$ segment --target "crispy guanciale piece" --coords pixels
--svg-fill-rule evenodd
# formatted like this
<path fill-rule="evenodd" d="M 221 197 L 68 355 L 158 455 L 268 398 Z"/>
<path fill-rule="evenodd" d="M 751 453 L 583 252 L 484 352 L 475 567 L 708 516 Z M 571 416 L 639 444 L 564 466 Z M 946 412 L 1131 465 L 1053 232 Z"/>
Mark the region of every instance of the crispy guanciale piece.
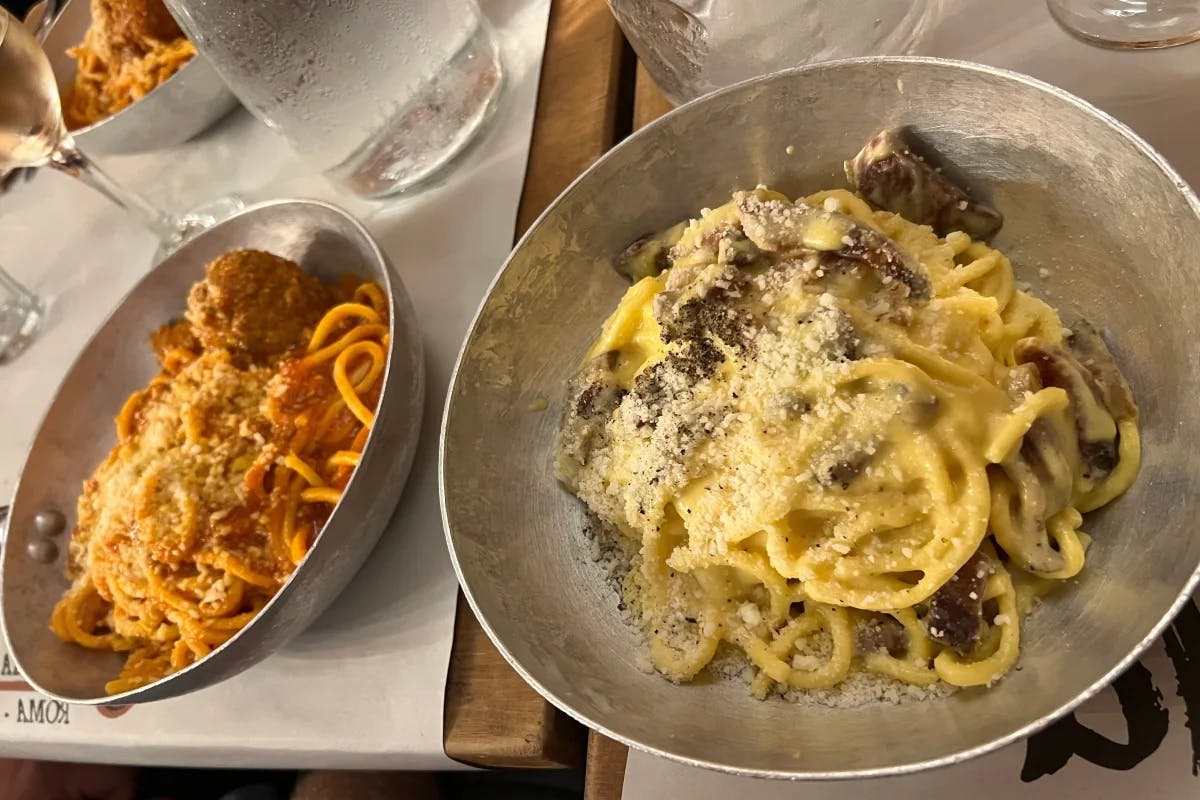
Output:
<path fill-rule="evenodd" d="M 862 655 L 885 652 L 894 657 L 901 657 L 906 653 L 908 646 L 908 637 L 904 626 L 894 618 L 885 614 L 878 614 L 860 623 L 855 632 L 855 648 L 857 654 Z"/>
<path fill-rule="evenodd" d="M 1074 467 L 1063 453 L 1068 443 L 1061 441 L 1061 434 L 1049 420 L 1037 419 L 1027 432 L 1018 451 L 995 468 L 1005 471 L 1016 491 L 1006 508 L 994 508 L 993 531 L 999 544 L 1011 558 L 1024 568 L 1044 573 L 1056 572 L 1064 566 L 1064 558 L 1052 545 L 1046 525 L 1047 519 L 1062 510 L 1069 501 L 1074 479 Z M 1018 403 L 1027 395 L 1042 390 L 1043 383 L 1036 365 L 1026 363 L 1014 367 L 1006 381 L 1006 391 Z"/>
<path fill-rule="evenodd" d="M 1071 327 L 1072 332 L 1068 339 L 1068 346 L 1082 366 L 1086 368 L 1104 405 L 1118 422 L 1137 418 L 1138 412 L 1132 390 L 1100 335 L 1091 323 L 1081 319 L 1075 321 Z"/>
<path fill-rule="evenodd" d="M 753 192 L 735 194 L 743 228 L 750 241 L 763 251 L 802 257 L 805 253 L 818 254 L 826 271 L 846 272 L 857 269 L 863 269 L 876 274 L 881 282 L 910 300 L 927 300 L 931 292 L 931 284 L 923 266 L 896 246 L 890 238 L 861 224 L 851 216 L 821 207 L 811 207 L 802 202 L 792 203 L 772 197 L 764 198 Z"/>
<path fill-rule="evenodd" d="M 1116 466 L 1118 458 L 1116 416 L 1104 400 L 1106 392 L 1102 390 L 1093 372 L 1079 361 L 1071 350 L 1036 337 L 1030 337 L 1018 341 L 1013 349 L 1016 362 L 1033 364 L 1037 368 L 1042 384 L 1064 389 L 1070 399 L 1074 418 L 1080 456 L 1083 463 L 1084 477 L 1096 483 L 1104 480 Z M 1109 391 L 1119 398 L 1121 407 L 1133 407 L 1127 384 L 1122 391 L 1118 386 L 1108 383 Z M 1117 372 L 1114 364 L 1111 371 Z"/>
<path fill-rule="evenodd" d="M 970 197 L 965 190 L 952 182 L 909 148 L 900 131 L 888 129 L 876 134 L 852 160 L 845 162 L 845 171 L 852 188 L 877 207 L 896 213 L 913 222 L 931 225 L 940 236 L 959 229 L 979 240 L 987 240 L 1001 228 L 1004 219 L 997 210 Z"/>
<path fill-rule="evenodd" d="M 968 654 L 978 643 L 981 635 L 983 616 L 983 594 L 988 576 L 993 572 L 994 567 L 985 556 L 977 552 L 932 596 L 924 622 L 931 638 L 949 647 L 962 655 Z"/>

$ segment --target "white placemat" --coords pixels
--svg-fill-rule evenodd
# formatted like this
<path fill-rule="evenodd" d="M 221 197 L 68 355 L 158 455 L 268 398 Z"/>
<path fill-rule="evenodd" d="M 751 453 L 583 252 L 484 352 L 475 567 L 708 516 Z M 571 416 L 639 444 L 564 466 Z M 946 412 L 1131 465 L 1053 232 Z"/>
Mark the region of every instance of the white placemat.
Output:
<path fill-rule="evenodd" d="M 173 150 L 104 161 L 110 173 L 169 208 L 180 209 L 234 190 L 253 200 L 284 196 L 319 197 L 343 206 L 362 219 L 390 256 L 413 301 L 425 340 L 428 392 L 421 445 L 396 516 L 367 564 L 348 590 L 312 628 L 273 657 L 222 685 L 177 699 L 135 707 L 112 719 L 91 708 L 56 704 L 27 691 L 5 656 L 0 661 L 0 754 L 150 764 L 296 767 L 444 768 L 453 765 L 442 750 L 443 701 L 458 587 L 445 548 L 437 500 L 436 443 L 448 377 L 467 325 L 491 279 L 510 249 L 527 159 L 550 0 L 486 0 L 481 5 L 496 26 L 502 42 L 509 84 L 491 128 L 438 186 L 396 203 L 370 204 L 342 195 L 303 165 L 279 138 L 241 111 L 199 139 Z M 149 267 L 153 239 L 96 194 L 61 175 L 44 174 L 0 197 L 0 263 L 50 301 L 47 325 L 40 338 L 14 363 L 0 368 L 0 497 L 8 497 L 41 413 L 77 351 L 116 302 Z"/>
<path fill-rule="evenodd" d="M 728 800 L 739 796 L 763 800 L 934 800 L 959 796 L 979 800 L 1125 800 L 1130 797 L 1191 799 L 1200 795 L 1200 683 L 1200 609 L 1192 603 L 1166 635 L 1167 646 L 1156 644 L 1135 668 L 1064 720 L 1034 737 L 964 764 L 909 776 L 861 781 L 804 783 L 741 778 L 684 766 L 636 751 L 629 753 L 622 800 L 657 800 L 680 797 L 692 800 Z"/>
<path fill-rule="evenodd" d="M 1200 153 L 1194 145 L 1200 120 L 1200 44 L 1150 51 L 1116 51 L 1090 46 L 1070 36 L 1053 22 L 1043 0 L 929 0 L 936 18 L 919 54 L 975 61 L 1028 74 L 1073 92 L 1125 122 L 1158 149 L 1194 186 L 1200 185 Z M 953 113 L 953 97 L 947 97 L 947 113 Z"/>
<path fill-rule="evenodd" d="M 1192 605 L 1173 630 L 1181 638 L 1174 664 L 1159 643 L 1142 661 L 1147 673 L 1135 668 L 1122 682 L 1123 704 L 1111 687 L 1076 713 L 1076 723 L 1062 722 L 1048 733 L 963 765 L 909 777 L 856 782 L 797 784 L 736 778 L 677 765 L 633 750 L 629 757 L 624 786 L 624 800 L 657 800 L 666 797 L 713 800 L 741 797 L 806 800 L 855 800 L 878 797 L 900 800 L 968 796 L 975 800 L 1077 800 L 1114 800 L 1137 796 L 1182 798 L 1200 795 L 1200 614 Z M 976 61 L 1029 74 L 1078 94 L 1130 125 L 1170 160 L 1192 186 L 1200 186 L 1200 151 L 1195 146 L 1200 123 L 1200 44 L 1158 51 L 1116 52 L 1092 47 L 1070 37 L 1052 21 L 1043 0 L 928 0 L 936 17 L 919 54 Z M 947 113 L 953 113 L 952 98 L 948 98 Z"/>

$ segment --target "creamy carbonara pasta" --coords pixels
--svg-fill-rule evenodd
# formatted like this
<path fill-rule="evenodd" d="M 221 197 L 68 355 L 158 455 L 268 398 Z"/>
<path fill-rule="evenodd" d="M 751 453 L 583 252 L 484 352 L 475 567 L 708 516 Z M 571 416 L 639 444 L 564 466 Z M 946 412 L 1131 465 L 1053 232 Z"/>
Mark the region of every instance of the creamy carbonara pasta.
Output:
<path fill-rule="evenodd" d="M 639 278 L 607 321 L 572 384 L 558 443 L 556 472 L 599 521 L 637 545 L 624 596 L 646 629 L 653 666 L 671 680 L 689 681 L 707 666 L 722 645 L 741 651 L 753 668 L 752 692 L 833 687 L 858 670 L 917 685 L 985 686 L 1004 675 L 1018 659 L 1022 618 L 1040 593 L 1082 571 L 1088 542 L 1081 515 L 1110 501 L 1131 485 L 1139 464 L 1137 413 L 1130 391 L 1101 338 L 1082 321 L 1066 328 L 1053 308 L 1018 287 L 1008 258 L 981 239 L 999 227 L 999 215 L 966 199 L 884 133 L 847 167 L 857 191 L 829 190 L 795 201 L 764 187 L 735 193 L 731 202 L 631 247 L 623 264 Z M 912 168 L 903 201 L 888 202 L 897 169 Z M 901 206 L 924 225 L 878 207 Z"/>

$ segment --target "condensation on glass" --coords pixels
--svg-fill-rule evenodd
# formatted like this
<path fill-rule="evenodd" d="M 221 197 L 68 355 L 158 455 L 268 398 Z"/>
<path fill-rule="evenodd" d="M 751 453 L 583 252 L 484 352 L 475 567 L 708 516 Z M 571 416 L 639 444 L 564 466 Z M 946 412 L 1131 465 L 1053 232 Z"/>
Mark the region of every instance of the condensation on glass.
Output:
<path fill-rule="evenodd" d="M 636 53 L 667 98 L 677 104 L 740 81 L 790 67 L 834 59 L 870 55 L 901 55 L 909 53 L 924 31 L 932 8 L 945 0 L 857 0 L 848 3 L 825 0 L 608 0 L 609 5 Z"/>
<path fill-rule="evenodd" d="M 188 35 L 250 112 L 287 139 L 308 162 L 361 196 L 379 197 L 407 189 L 430 178 L 466 146 L 490 117 L 503 82 L 503 72 L 493 33 L 473 0 L 263 0 L 250 4 L 235 0 L 167 0 L 167 5 Z"/>

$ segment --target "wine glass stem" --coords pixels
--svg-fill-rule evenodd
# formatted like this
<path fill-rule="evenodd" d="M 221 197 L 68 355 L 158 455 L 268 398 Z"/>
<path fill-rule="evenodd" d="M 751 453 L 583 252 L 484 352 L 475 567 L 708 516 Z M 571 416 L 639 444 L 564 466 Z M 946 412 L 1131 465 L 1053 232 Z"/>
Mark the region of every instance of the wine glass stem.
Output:
<path fill-rule="evenodd" d="M 164 243 L 179 237 L 179 223 L 175 218 L 161 211 L 142 196 L 123 187 L 80 152 L 71 140 L 67 139 L 51 155 L 48 166 L 77 178 L 87 185 L 96 190 L 137 218 Z"/>

